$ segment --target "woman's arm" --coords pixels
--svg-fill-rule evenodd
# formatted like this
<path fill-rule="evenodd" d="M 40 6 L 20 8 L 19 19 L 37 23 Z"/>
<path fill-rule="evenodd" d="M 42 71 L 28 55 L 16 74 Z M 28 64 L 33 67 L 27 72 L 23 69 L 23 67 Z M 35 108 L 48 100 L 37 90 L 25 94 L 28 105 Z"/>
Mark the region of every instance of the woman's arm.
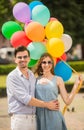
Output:
<path fill-rule="evenodd" d="M 76 93 L 77 88 L 79 84 L 82 79 L 81 76 L 78 76 L 78 77 L 75 82 L 73 86 L 72 91 L 69 93 L 67 93 L 64 83 L 64 82 L 61 77 L 57 77 L 57 82 L 60 92 L 62 98 L 65 103 L 65 104 L 69 105 L 72 101 Z"/>

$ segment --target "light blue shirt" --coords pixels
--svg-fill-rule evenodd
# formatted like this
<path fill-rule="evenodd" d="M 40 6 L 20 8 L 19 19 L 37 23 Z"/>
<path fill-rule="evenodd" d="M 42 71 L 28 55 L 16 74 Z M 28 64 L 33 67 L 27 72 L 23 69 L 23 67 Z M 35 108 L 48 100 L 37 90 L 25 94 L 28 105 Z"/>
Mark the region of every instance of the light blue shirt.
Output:
<path fill-rule="evenodd" d="M 34 97 L 35 95 L 35 82 L 36 80 L 34 75 L 31 70 L 28 69 L 28 71 L 29 79 L 26 78 L 19 69 L 18 67 L 11 72 L 9 74 L 7 77 L 7 81 L 6 83 L 7 89 L 8 105 L 8 113 L 11 114 L 35 114 L 36 110 L 36 108 L 31 106 L 28 106 L 28 104 L 31 99 L 31 97 Z"/>

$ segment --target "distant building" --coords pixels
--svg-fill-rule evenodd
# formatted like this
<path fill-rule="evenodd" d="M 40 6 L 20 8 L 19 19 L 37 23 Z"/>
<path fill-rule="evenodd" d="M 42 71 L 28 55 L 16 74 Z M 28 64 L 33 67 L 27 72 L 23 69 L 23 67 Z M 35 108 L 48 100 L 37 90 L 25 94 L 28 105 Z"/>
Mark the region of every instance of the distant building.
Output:
<path fill-rule="evenodd" d="M 10 62 L 8 63 L 14 62 L 14 48 L 10 47 L 5 47 L 7 48 L 1 48 L 0 51 L 0 60 L 1 58 L 3 62 L 3 59 L 5 63 L 5 60 Z"/>

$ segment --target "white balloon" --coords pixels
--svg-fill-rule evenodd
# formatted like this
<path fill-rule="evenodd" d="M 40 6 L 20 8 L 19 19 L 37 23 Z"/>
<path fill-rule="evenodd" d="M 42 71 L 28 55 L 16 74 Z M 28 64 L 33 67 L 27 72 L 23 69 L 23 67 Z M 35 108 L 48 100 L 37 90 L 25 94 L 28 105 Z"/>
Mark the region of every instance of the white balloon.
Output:
<path fill-rule="evenodd" d="M 63 41 L 65 49 L 64 52 L 66 52 L 71 48 L 72 44 L 72 39 L 70 35 L 66 34 L 62 34 L 61 40 Z"/>

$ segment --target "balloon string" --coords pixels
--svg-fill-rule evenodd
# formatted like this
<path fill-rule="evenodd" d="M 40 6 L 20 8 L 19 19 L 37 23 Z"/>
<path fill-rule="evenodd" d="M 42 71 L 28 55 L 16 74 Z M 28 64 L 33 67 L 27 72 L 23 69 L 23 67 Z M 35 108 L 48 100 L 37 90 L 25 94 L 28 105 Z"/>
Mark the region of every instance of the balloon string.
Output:
<path fill-rule="evenodd" d="M 78 75 L 80 74 L 68 64 L 60 57 L 60 58 L 67 66 L 73 70 L 73 72 L 77 74 Z"/>
<path fill-rule="evenodd" d="M 63 61 L 67 66 L 73 70 L 73 72 L 77 74 L 78 75 L 80 74 L 68 64 L 67 65 L 67 61 L 66 63 L 60 56 L 61 61 Z M 83 81 L 80 81 L 80 83 L 76 90 L 76 93 L 78 93 L 82 85 Z M 63 115 L 64 115 L 64 114 L 67 109 L 68 105 L 65 105 L 63 109 L 63 113 L 62 111 Z"/>
<path fill-rule="evenodd" d="M 80 83 L 76 90 L 76 93 L 78 93 L 82 85 L 83 81 L 80 81 Z M 64 114 L 67 109 L 68 105 L 65 105 L 62 112 L 63 114 L 64 116 Z"/>

